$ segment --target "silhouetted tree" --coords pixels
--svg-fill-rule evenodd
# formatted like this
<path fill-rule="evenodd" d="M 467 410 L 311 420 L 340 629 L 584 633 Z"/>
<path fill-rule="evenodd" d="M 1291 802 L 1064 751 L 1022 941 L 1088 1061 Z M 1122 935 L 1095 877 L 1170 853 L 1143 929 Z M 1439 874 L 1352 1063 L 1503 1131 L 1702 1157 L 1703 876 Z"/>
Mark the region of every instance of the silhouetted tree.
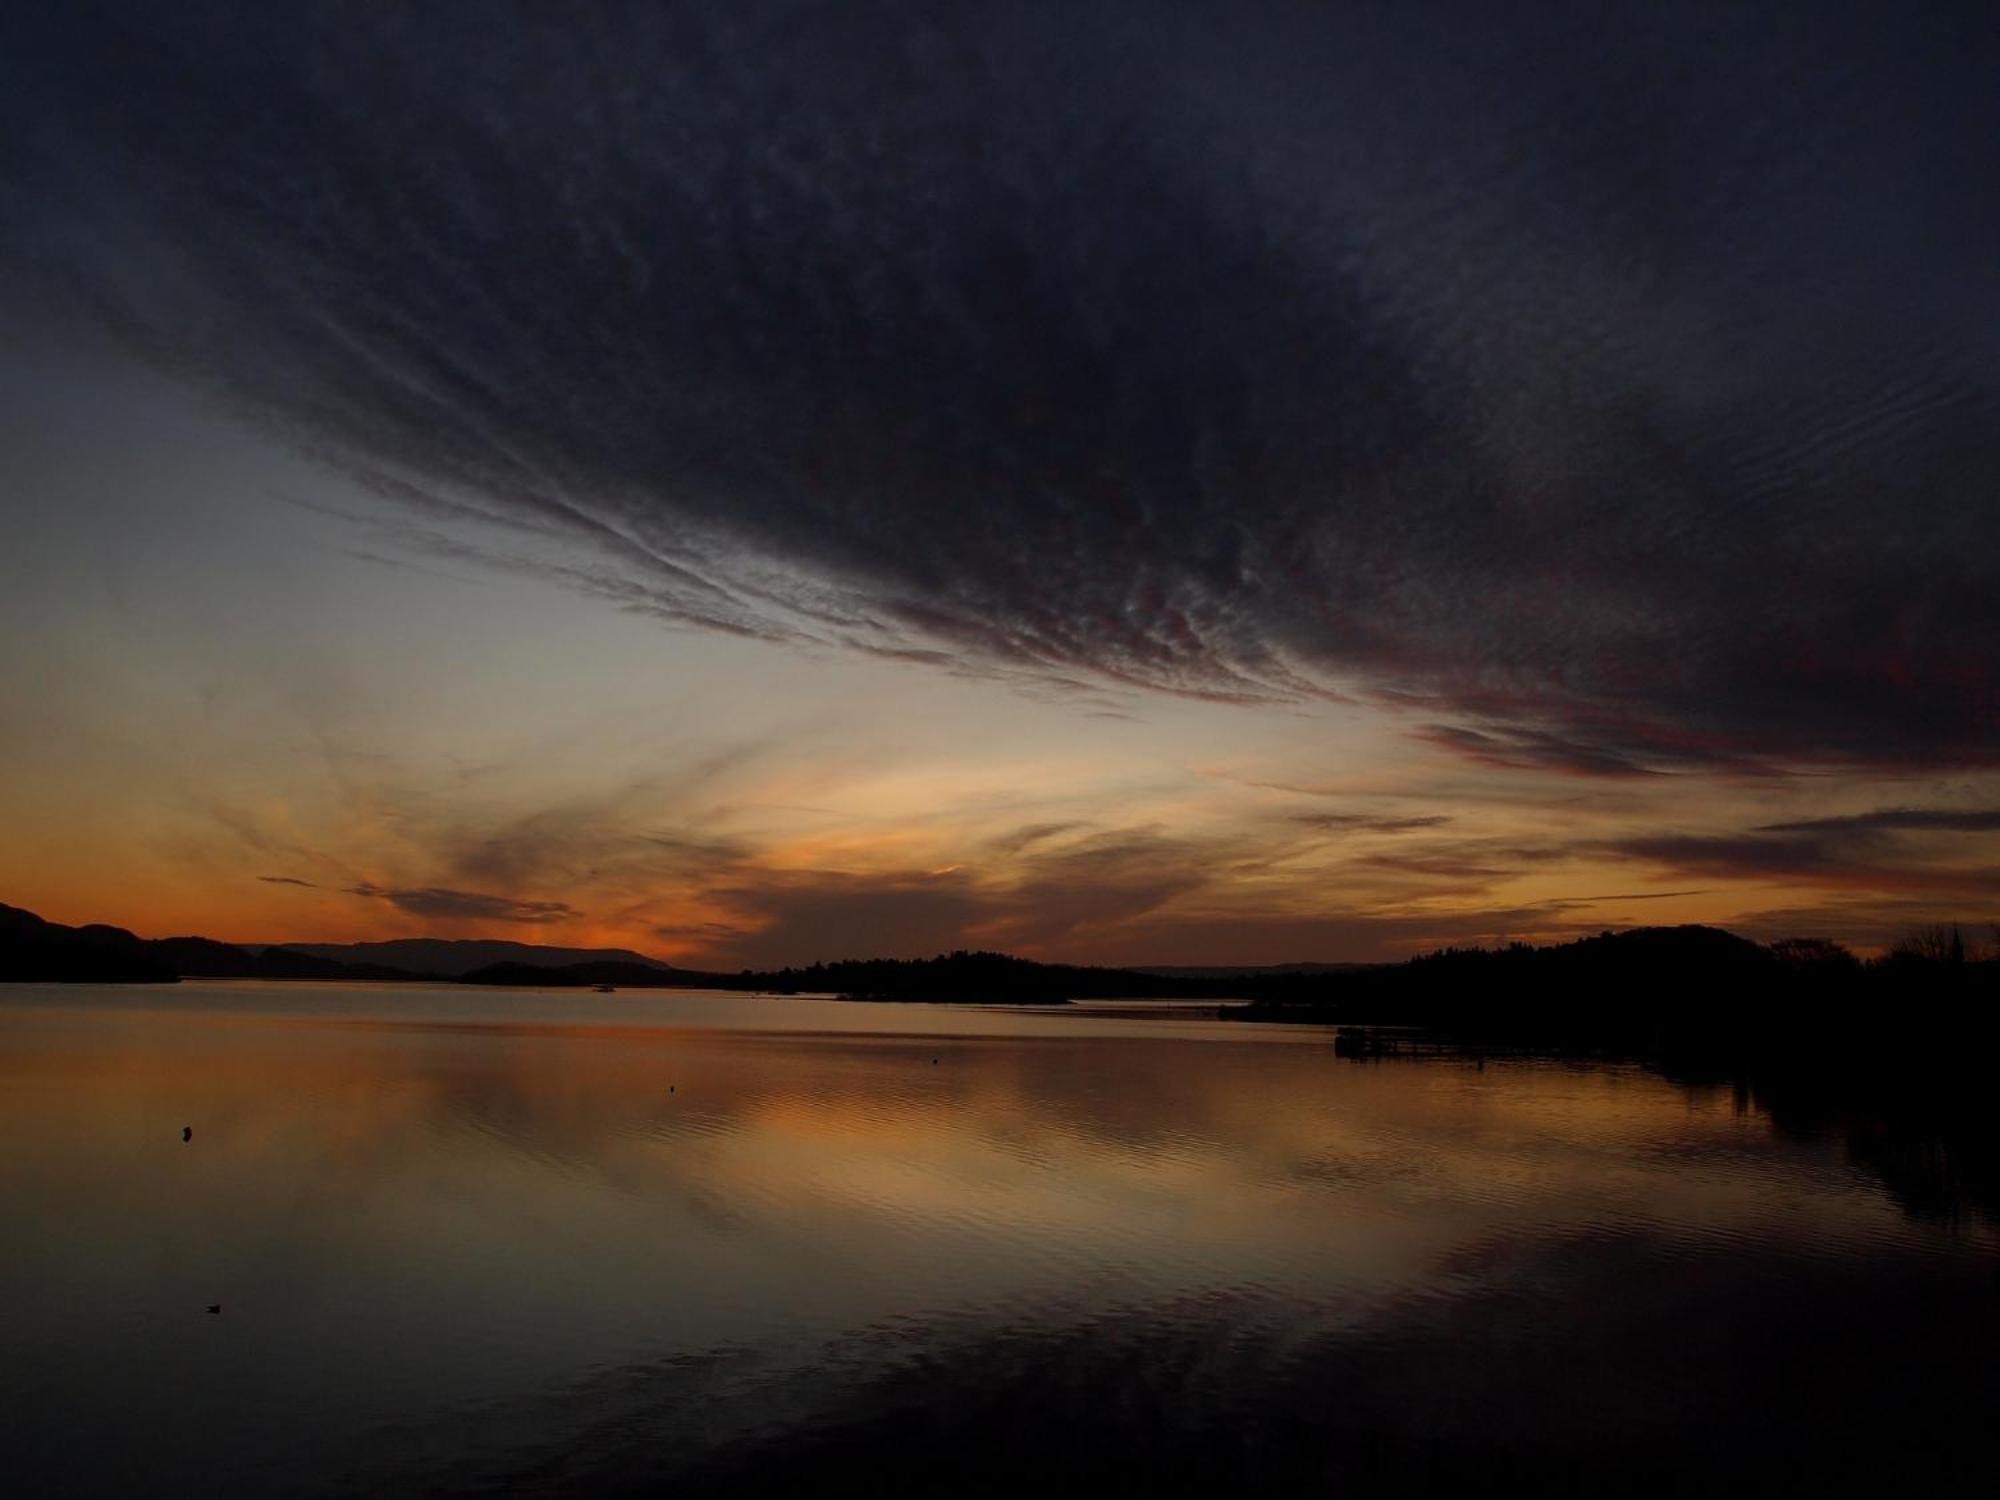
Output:
<path fill-rule="evenodd" d="M 1966 958 L 1961 932 L 1956 925 L 1930 924 L 1912 928 L 1887 956 L 1892 962 L 1915 963 L 1940 966 L 1961 966 Z"/>
<path fill-rule="evenodd" d="M 1853 970 L 1859 968 L 1860 962 L 1856 955 L 1839 943 L 1820 938 L 1792 937 L 1770 944 L 1772 954 L 1793 971 L 1825 972 L 1832 970 Z"/>

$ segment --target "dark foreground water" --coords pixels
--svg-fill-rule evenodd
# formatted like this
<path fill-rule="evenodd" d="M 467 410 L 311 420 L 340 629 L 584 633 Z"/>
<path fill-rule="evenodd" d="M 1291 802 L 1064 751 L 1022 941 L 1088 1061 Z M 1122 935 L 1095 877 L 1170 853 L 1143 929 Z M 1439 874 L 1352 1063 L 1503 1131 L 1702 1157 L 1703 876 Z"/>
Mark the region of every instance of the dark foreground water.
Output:
<path fill-rule="evenodd" d="M 811 1495 L 1258 1492 L 1308 1485 L 1360 1494 L 1482 1489 L 1524 1480 L 1556 1493 L 1918 1491 L 2000 1477 L 2000 1257 L 1992 1224 L 1933 1192 L 1914 1213 L 1843 1129 L 1776 1129 L 1750 1098 L 1610 1065 L 1337 1060 L 1327 1033 L 1120 1008 L 1034 1013 L 737 997 L 189 984 L 170 990 L 0 988 L 0 1480 L 10 1494 L 556 1491 Z"/>

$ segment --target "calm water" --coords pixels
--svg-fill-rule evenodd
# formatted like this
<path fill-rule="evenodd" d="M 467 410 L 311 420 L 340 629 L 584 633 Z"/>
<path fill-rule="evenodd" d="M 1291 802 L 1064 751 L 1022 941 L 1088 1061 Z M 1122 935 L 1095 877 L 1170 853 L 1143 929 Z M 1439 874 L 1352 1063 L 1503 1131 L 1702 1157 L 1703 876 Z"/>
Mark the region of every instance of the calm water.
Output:
<path fill-rule="evenodd" d="M 171 990 L 0 988 L 0 1366 L 9 1493 L 635 1490 L 687 1493 L 1004 1493 L 1081 1481 L 1118 1493 L 1325 1482 L 1368 1494 L 1532 1478 L 1551 1489 L 1771 1490 L 1994 1477 L 1987 1426 L 2000 1404 L 2000 1259 L 1992 1226 L 1976 1214 L 1912 1216 L 1839 1132 L 1777 1131 L 1750 1100 L 1612 1065 L 1336 1060 L 1327 1032 L 1234 1025 L 1147 1007 L 1023 1012 L 740 998 L 189 983 Z"/>

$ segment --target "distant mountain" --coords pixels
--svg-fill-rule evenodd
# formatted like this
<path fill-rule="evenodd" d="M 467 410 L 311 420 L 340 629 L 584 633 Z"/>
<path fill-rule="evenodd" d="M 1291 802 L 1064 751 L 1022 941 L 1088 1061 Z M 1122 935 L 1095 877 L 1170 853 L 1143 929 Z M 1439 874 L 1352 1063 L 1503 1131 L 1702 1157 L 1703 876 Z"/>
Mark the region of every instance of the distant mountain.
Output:
<path fill-rule="evenodd" d="M 629 988 L 694 987 L 741 987 L 734 977 L 670 968 L 662 965 L 615 960 L 600 960 L 561 965 L 548 965 L 513 962 L 498 963 L 465 972 L 458 977 L 460 983 L 507 986 L 556 987 L 591 987 L 601 985 Z"/>
<path fill-rule="evenodd" d="M 180 978 L 245 978 L 347 980 L 405 980 L 430 976 L 374 965 L 344 963 L 279 947 L 252 949 L 195 936 L 147 940 L 121 928 L 96 923 L 74 928 L 51 922 L 22 909 L 0 904 L 0 981 L 131 982 L 171 983 Z"/>
<path fill-rule="evenodd" d="M 291 979 L 359 982 L 429 980 L 442 976 L 384 964 L 338 961 L 283 946 L 244 947 L 201 937 L 188 936 L 152 940 L 147 946 L 156 958 L 175 967 L 182 977 Z"/>
<path fill-rule="evenodd" d="M 1070 998 L 1147 997 L 1185 993 L 1200 982 L 1169 979 L 1128 971 L 1045 964 L 1001 954 L 961 952 L 914 960 L 846 960 L 780 970 L 713 973 L 615 961 L 597 961 L 552 967 L 503 962 L 462 974 L 460 982 L 493 985 L 639 988 L 696 987 L 789 994 L 831 994 L 852 999 L 972 1004 L 1063 1004 Z"/>
<path fill-rule="evenodd" d="M 1348 961 L 1344 962 L 1299 962 L 1253 965 L 1139 965 L 1127 971 L 1170 978 L 1199 979 L 1231 979 L 1275 976 L 1336 974 L 1383 967 L 1380 963 Z"/>
<path fill-rule="evenodd" d="M 1417 1027 L 1459 1039 L 1630 1049 L 1672 1037 L 1723 1035 L 1763 1014 L 1795 1013 L 1800 1005 L 1894 1002 L 1914 993 L 1992 1000 L 2000 991 L 2000 958 L 1967 957 L 1955 935 L 1926 947 L 1908 945 L 1865 965 L 1836 945 L 1802 938 L 1765 946 L 1713 927 L 1631 928 L 1543 948 L 1518 943 L 1495 949 L 1446 949 L 1396 964 L 1299 963 L 1262 966 L 1164 966 L 1141 970 L 1048 964 L 997 953 L 963 951 L 910 960 L 868 959 L 727 974 L 681 969 L 631 950 L 562 948 L 496 940 L 407 939 L 373 943 L 239 946 L 193 935 L 150 940 L 105 924 L 66 927 L 0 904 L 0 981 L 171 982 L 180 977 L 402 982 L 445 979 L 484 985 L 641 988 L 688 987 L 937 1003 L 1059 1004 L 1067 1000 L 1181 998 L 1249 1002 L 1221 1007 L 1233 1019 L 1340 1023 L 1363 1046 L 1361 1027 Z"/>
<path fill-rule="evenodd" d="M 820 993 L 867 1000 L 984 1004 L 1057 1004 L 1076 999 L 1241 997 L 1238 987 L 1226 981 L 1170 978 L 1138 971 L 1043 963 L 998 953 L 959 951 L 920 960 L 846 960 L 772 971 L 746 971 L 725 981 L 732 987 L 787 993 Z"/>
<path fill-rule="evenodd" d="M 374 964 L 426 975 L 457 979 L 477 970 L 499 964 L 516 964 L 545 969 L 597 962 L 626 963 L 674 973 L 672 964 L 626 949 L 585 949 L 537 945 L 506 940 L 411 938 L 384 941 L 351 943 L 288 943 L 279 945 L 288 951 L 340 962 Z"/>
<path fill-rule="evenodd" d="M 1061 1004 L 1073 999 L 1138 998 L 1246 998 L 1251 992 L 1234 970 L 1186 974 L 1048 964 L 997 953 L 960 951 L 921 959 L 844 960 L 776 970 L 717 973 L 606 959 L 554 967 L 505 961 L 460 974 L 462 983 L 508 986 L 649 988 L 693 987 L 786 994 L 829 994 L 851 999 L 959 1004 Z M 1273 974 L 1271 984 L 1302 983 L 1298 974 Z"/>

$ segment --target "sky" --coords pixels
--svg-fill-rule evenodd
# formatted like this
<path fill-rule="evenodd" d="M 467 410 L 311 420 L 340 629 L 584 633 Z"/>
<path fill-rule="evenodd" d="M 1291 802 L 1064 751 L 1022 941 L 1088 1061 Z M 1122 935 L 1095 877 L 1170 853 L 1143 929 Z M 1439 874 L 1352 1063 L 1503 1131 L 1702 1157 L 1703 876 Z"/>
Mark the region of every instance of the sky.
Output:
<path fill-rule="evenodd" d="M 979 947 L 1082 962 L 1229 963 L 1391 958 L 1434 947 L 1690 920 L 1877 948 L 1918 922 L 2000 920 L 2000 90 L 2000 37 L 1985 6 L 1033 3 L 394 7 L 181 4 L 11 7 L 0 33 L 0 899 L 56 919 L 265 942 L 454 935 L 623 946 L 719 968 Z"/>

